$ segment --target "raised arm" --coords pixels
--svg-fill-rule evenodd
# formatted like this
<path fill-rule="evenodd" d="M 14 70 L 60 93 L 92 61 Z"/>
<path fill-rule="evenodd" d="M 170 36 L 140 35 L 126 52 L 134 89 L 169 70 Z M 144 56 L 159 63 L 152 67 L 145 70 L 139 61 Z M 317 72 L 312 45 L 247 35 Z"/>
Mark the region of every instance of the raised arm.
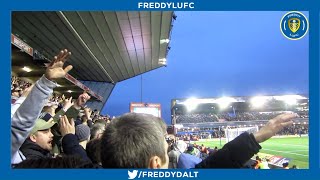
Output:
<path fill-rule="evenodd" d="M 18 151 L 22 144 L 28 136 L 45 103 L 46 103 L 49 97 L 52 93 L 54 88 L 56 87 L 55 79 L 62 78 L 72 69 L 72 66 L 70 65 L 65 68 L 63 66 L 65 62 L 71 53 L 66 50 L 62 50 L 57 56 L 56 55 L 46 70 L 45 74 L 36 82 L 34 87 L 21 105 L 14 114 L 11 120 L 11 158 L 12 162 L 16 163 L 14 160 L 18 153 Z"/>

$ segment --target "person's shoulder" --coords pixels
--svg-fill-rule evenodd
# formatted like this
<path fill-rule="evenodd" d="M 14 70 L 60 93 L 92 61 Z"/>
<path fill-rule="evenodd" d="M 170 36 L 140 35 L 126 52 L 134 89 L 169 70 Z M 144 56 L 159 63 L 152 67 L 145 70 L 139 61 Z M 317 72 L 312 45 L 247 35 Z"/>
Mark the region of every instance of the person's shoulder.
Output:
<path fill-rule="evenodd" d="M 196 157 L 196 156 L 185 153 L 182 153 L 179 158 L 178 167 L 178 168 L 182 168 L 186 169 L 195 168 L 195 165 L 201 162 L 203 160 L 200 158 Z"/>

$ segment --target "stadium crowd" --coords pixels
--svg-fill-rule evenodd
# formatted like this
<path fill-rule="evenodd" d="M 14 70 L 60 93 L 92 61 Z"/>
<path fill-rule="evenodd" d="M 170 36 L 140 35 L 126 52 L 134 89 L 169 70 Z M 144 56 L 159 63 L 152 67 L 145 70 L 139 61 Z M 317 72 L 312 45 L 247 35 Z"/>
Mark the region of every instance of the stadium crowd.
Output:
<path fill-rule="evenodd" d="M 67 49 L 61 51 L 49 64 L 44 75 L 32 86 L 14 78 L 12 90 L 23 87 L 23 92 L 15 95 L 15 100 L 11 105 L 11 163 L 14 168 L 154 168 L 152 169 L 173 167 L 170 163 L 176 158 L 177 167 L 184 168 L 242 168 L 246 162 L 252 158 L 262 147 L 258 144 L 267 140 L 284 128 L 293 124 L 292 119 L 298 116 L 294 114 L 282 114 L 273 118 L 264 126 L 254 133 L 244 133 L 234 139 L 218 150 L 217 148 L 212 149 L 202 146 L 187 146 L 180 141 L 177 144 L 170 139 L 166 131 L 166 125 L 163 120 L 154 116 L 145 114 L 128 113 L 116 118 L 111 119 L 85 106 L 86 102 L 91 98 L 89 94 L 84 92 L 75 100 L 67 98 L 63 95 L 59 96 L 53 95 L 53 89 L 57 87 L 56 80 L 63 77 L 72 69 L 72 65 L 63 66 L 71 54 Z M 171 152 L 173 150 L 179 152 Z"/>
<path fill-rule="evenodd" d="M 27 82 L 16 76 L 11 76 L 11 104 L 14 104 L 17 99 L 32 85 L 30 82 Z"/>
<path fill-rule="evenodd" d="M 197 123 L 214 122 L 235 121 L 242 121 L 263 120 L 268 120 L 274 118 L 279 115 L 285 113 L 281 111 L 279 112 L 237 112 L 233 113 L 233 112 L 230 113 L 222 112 L 215 114 L 210 113 L 208 114 L 186 114 L 176 115 L 176 123 L 180 124 L 187 123 Z M 301 118 L 309 118 L 308 114 L 304 113 L 298 116 Z"/>
<path fill-rule="evenodd" d="M 177 118 L 176 123 L 193 123 L 198 122 L 196 123 L 212 122 L 216 122 L 218 121 L 218 117 L 216 115 L 210 114 L 185 114 L 183 115 L 177 115 Z"/>
<path fill-rule="evenodd" d="M 201 130 L 183 129 L 179 130 L 176 136 L 178 139 L 186 141 L 195 141 L 201 139 L 205 139 L 220 138 L 225 138 L 225 129 L 223 128 L 214 128 L 214 130 Z M 290 135 L 295 136 L 308 135 L 309 133 L 309 126 L 306 124 L 295 124 L 289 127 L 286 127 L 282 130 L 277 133 L 278 136 L 283 135 L 289 136 Z M 258 127 L 259 129 L 263 127 L 264 126 L 259 125 Z"/>

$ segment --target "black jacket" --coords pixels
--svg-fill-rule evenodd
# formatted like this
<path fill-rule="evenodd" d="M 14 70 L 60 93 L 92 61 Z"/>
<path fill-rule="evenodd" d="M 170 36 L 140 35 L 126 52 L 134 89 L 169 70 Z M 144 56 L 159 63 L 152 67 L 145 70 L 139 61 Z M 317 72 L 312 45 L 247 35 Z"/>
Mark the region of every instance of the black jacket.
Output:
<path fill-rule="evenodd" d="M 92 162 L 91 161 L 87 155 L 86 151 L 85 150 L 79 143 L 79 141 L 76 135 L 72 134 L 68 134 L 64 136 L 62 140 L 62 146 L 63 150 L 66 155 L 76 155 L 80 156 L 84 161 Z"/>
<path fill-rule="evenodd" d="M 33 142 L 28 138 L 22 145 L 20 148 L 20 150 L 26 158 L 27 159 L 35 159 L 46 158 L 50 158 L 54 156 L 50 153 L 50 151 L 44 149 L 40 147 L 40 146 Z"/>
<path fill-rule="evenodd" d="M 245 132 L 228 143 L 224 145 L 222 149 L 211 155 L 198 164 L 197 164 L 195 168 L 242 168 L 245 163 L 252 158 L 254 154 L 258 153 L 261 148 L 261 147 L 256 141 L 253 135 L 246 132 Z"/>

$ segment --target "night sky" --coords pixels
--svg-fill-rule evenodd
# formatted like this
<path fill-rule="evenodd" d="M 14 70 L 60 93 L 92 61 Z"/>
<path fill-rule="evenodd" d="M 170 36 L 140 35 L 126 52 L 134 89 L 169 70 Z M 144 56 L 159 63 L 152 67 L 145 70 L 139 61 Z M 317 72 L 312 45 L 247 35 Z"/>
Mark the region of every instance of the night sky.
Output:
<path fill-rule="evenodd" d="M 280 21 L 285 12 L 276 11 L 270 12 L 233 12 L 175 12 L 177 19 L 173 24 L 170 45 L 171 49 L 167 57 L 167 66 L 149 72 L 142 75 L 142 101 L 148 103 L 160 103 L 162 107 L 162 117 L 169 125 L 171 121 L 170 107 L 172 99 L 196 97 L 201 98 L 211 98 L 225 96 L 244 96 L 267 95 L 298 94 L 308 94 L 309 39 L 308 33 L 304 38 L 295 41 L 285 38 L 280 31 Z M 101 113 L 113 116 L 118 116 L 129 111 L 129 102 L 141 102 L 141 75 L 117 84 Z M 303 12 L 307 17 L 309 13 Z"/>

